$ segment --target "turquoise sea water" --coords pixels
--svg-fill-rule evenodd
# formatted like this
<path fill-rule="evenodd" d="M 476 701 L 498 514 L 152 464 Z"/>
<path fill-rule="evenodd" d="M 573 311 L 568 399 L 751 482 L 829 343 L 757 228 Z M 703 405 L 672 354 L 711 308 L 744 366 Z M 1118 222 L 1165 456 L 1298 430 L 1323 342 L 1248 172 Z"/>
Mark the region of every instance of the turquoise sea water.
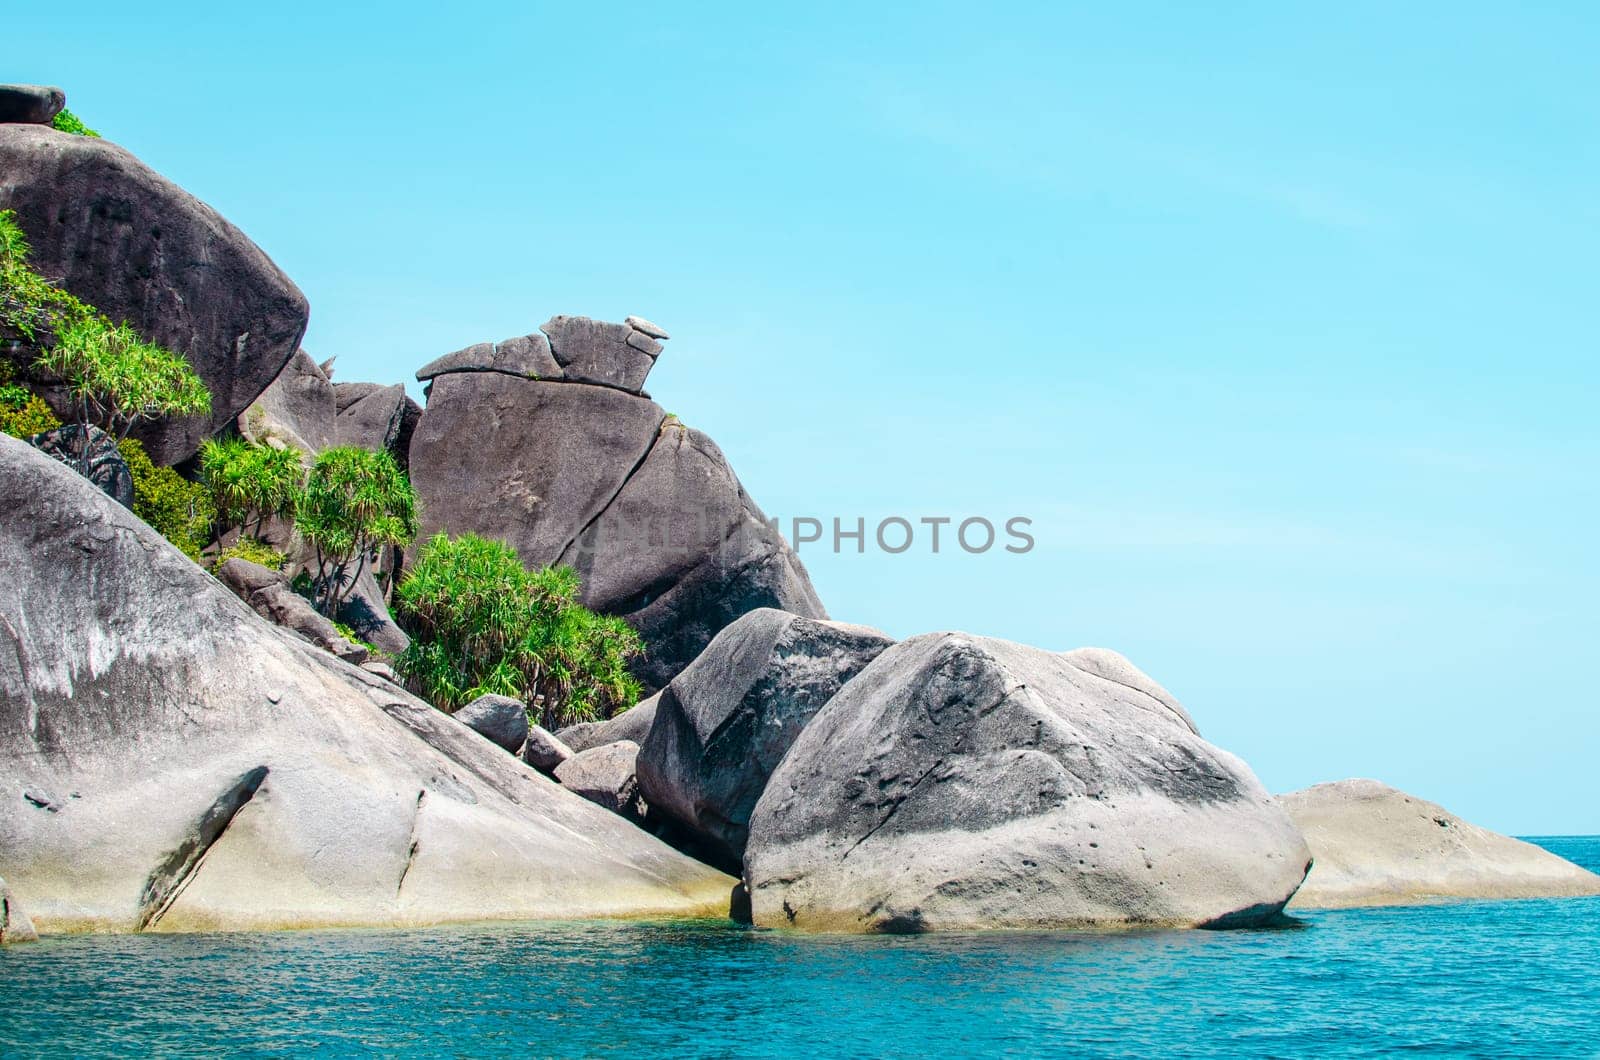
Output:
<path fill-rule="evenodd" d="M 0 1055 L 229 1055 L 874 1056 L 995 1054 L 1273 1056 L 1600 1056 L 1600 899 L 1458 903 L 1412 908 L 1311 913 L 1298 929 L 1082 936 L 1004 934 L 906 937 L 804 937 L 708 923 L 592 923 L 227 936 L 117 936 L 70 938 L 0 951 Z M 1537 840 L 1572 860 L 1600 870 L 1600 836 Z"/>

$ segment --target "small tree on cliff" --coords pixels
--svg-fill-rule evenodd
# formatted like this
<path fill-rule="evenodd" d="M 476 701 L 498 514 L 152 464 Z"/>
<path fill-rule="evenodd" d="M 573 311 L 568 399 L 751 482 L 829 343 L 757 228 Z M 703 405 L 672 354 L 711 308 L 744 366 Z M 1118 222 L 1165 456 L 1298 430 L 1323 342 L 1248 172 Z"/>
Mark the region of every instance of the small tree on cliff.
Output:
<path fill-rule="evenodd" d="M 313 585 L 318 606 L 328 616 L 336 616 L 354 584 L 382 546 L 404 547 L 417 533 L 416 499 L 411 484 L 389 453 L 352 447 L 335 447 L 322 451 L 313 463 L 294 506 L 295 527 L 315 550 L 316 572 Z"/>
<path fill-rule="evenodd" d="M 300 450 L 290 447 L 280 449 L 235 437 L 204 442 L 199 453 L 200 477 L 210 491 L 221 524 L 236 526 L 258 539 L 266 519 L 275 516 L 293 516 L 306 478 L 304 457 Z"/>
<path fill-rule="evenodd" d="M 508 695 L 530 703 L 533 720 L 549 729 L 610 715 L 638 700 L 641 687 L 627 670 L 627 662 L 643 652 L 639 635 L 620 618 L 599 616 L 578 604 L 578 574 L 566 566 L 528 571 L 510 546 L 469 534 L 453 540 L 441 534 L 428 541 L 396 590 L 398 612 L 413 638 L 396 665 L 420 694 L 448 713 L 484 693 Z"/>

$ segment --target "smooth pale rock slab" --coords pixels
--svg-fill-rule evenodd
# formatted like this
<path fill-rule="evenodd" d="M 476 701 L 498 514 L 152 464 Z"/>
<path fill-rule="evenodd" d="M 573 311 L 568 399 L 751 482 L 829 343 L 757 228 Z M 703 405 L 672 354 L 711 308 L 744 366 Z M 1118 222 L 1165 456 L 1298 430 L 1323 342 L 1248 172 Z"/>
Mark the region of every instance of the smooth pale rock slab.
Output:
<path fill-rule="evenodd" d="M 717 635 L 701 655 L 662 691 L 652 726 L 642 744 L 637 767 L 640 789 L 651 810 L 668 814 L 719 849 L 724 864 L 737 867 L 745 852 L 749 818 L 772 773 L 807 723 L 844 685 L 894 642 L 885 634 L 871 628 L 807 619 L 771 608 L 748 612 Z"/>
<path fill-rule="evenodd" d="M 241 435 L 252 442 L 280 447 L 292 447 L 311 456 L 337 443 L 335 388 L 329 378 L 305 350 L 299 348 L 272 384 L 237 418 L 237 427 Z"/>
<path fill-rule="evenodd" d="M 116 321 L 125 321 L 148 340 L 185 356 L 211 391 L 210 415 L 162 421 L 135 430 L 157 464 L 177 464 L 195 452 L 201 441 L 232 422 L 271 384 L 298 348 L 308 319 L 306 298 L 257 246 L 208 206 L 156 174 L 126 150 L 106 140 L 62 133 L 40 125 L 0 125 L 0 209 L 13 209 L 32 247 L 31 267 Z"/>
<path fill-rule="evenodd" d="M 591 748 L 573 755 L 554 770 L 555 779 L 569 790 L 613 813 L 634 819 L 641 817 L 636 769 L 639 747 L 635 742 L 625 740 Z"/>
<path fill-rule="evenodd" d="M 607 720 L 580 723 L 560 729 L 556 735 L 576 753 L 611 743 L 626 741 L 642 744 L 653 724 L 660 697 L 658 692 L 627 710 Z"/>
<path fill-rule="evenodd" d="M 626 316 L 624 323 L 631 328 L 642 333 L 647 337 L 658 340 L 668 340 L 670 337 L 667 332 L 658 325 L 644 318 L 634 315 Z"/>
<path fill-rule="evenodd" d="M 0 945 L 8 945 L 39 940 L 37 932 L 30 918 L 3 878 L 0 878 Z"/>
<path fill-rule="evenodd" d="M 1078 668 L 1059 654 L 968 634 L 944 633 L 912 638 L 887 649 L 841 690 L 807 725 L 773 775 L 751 818 L 744 868 L 756 925 L 830 931 L 894 931 L 1151 926 L 1241 926 L 1273 920 L 1305 876 L 1310 854 L 1291 820 L 1239 759 L 1202 741 L 1178 714 L 1147 694 Z"/>
<path fill-rule="evenodd" d="M 574 756 L 574 751 L 557 736 L 537 725 L 530 725 L 525 743 L 522 750 L 523 761 L 543 774 L 550 775 L 564 762 Z"/>
<path fill-rule="evenodd" d="M 684 857 L 630 824 L 567 791 L 407 693 L 270 625 L 138 519 L 60 465 L 13 438 L 0 437 L 0 625 L 0 753 L 0 866 L 41 933 L 98 930 L 240 930 L 293 927 L 419 924 L 466 920 L 641 915 L 725 915 L 732 879 Z M 29 789 L 69 793 L 58 813 L 24 802 Z"/>
<path fill-rule="evenodd" d="M 1310 873 L 1289 908 L 1304 909 L 1415 904 L 1451 898 L 1506 899 L 1600 895 L 1600 877 L 1540 847 L 1472 825 L 1439 806 L 1371 779 L 1351 779 L 1314 786 L 1279 798 L 1303 833 L 1315 860 Z"/>
<path fill-rule="evenodd" d="M 0 84 L 0 123 L 14 123 L 48 125 L 65 106 L 65 94 L 59 87 L 25 84 Z"/>
<path fill-rule="evenodd" d="M 455 719 L 510 753 L 517 753 L 528 738 L 529 728 L 525 703 L 503 695 L 485 694 L 464 705 L 453 715 Z"/>

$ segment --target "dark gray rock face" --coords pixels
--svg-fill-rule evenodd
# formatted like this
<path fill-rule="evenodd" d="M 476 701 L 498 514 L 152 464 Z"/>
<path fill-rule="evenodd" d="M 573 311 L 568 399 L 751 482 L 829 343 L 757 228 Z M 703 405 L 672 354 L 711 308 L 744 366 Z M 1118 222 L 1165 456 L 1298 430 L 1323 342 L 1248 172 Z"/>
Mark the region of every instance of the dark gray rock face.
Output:
<path fill-rule="evenodd" d="M 581 574 L 584 605 L 625 618 L 644 638 L 648 654 L 633 668 L 648 690 L 658 690 L 696 657 L 716 633 L 747 611 L 769 606 L 817 619 L 826 615 L 800 562 L 741 486 L 721 451 L 708 437 L 669 418 L 658 405 L 623 388 L 626 381 L 574 382 L 574 365 L 589 365 L 579 375 L 625 359 L 657 341 L 638 326 L 608 324 L 575 317 L 556 317 L 545 327 L 563 378 L 532 380 L 520 371 L 506 371 L 511 343 L 474 347 L 443 358 L 418 374 L 432 380 L 427 407 L 410 442 L 410 470 L 422 510 L 423 534 L 472 532 L 509 543 L 529 566 L 569 564 Z M 536 341 L 515 355 L 520 366 L 542 348 Z"/>
<path fill-rule="evenodd" d="M 583 317 L 557 315 L 540 327 L 549 338 L 550 349 L 566 380 L 613 387 L 639 394 L 662 348 L 659 342 L 626 324 L 614 324 Z"/>
<path fill-rule="evenodd" d="M 635 770 L 639 747 L 631 741 L 619 741 L 579 752 L 556 767 L 554 777 L 567 789 L 612 812 L 638 822 L 643 816 Z"/>
<path fill-rule="evenodd" d="M 363 664 L 369 656 L 367 650 L 347 640 L 329 619 L 320 614 L 310 602 L 292 590 L 289 578 L 281 572 L 238 558 L 231 558 L 223 563 L 217 572 L 218 579 L 251 607 L 258 614 L 277 625 L 295 632 L 317 646 L 352 664 Z"/>
<path fill-rule="evenodd" d="M 408 400 L 402 385 L 382 386 L 375 383 L 334 383 L 337 411 L 334 431 L 339 445 L 357 447 L 375 451 L 397 449 L 405 419 Z"/>
<path fill-rule="evenodd" d="M 458 372 L 496 372 L 522 378 L 552 381 L 564 378 L 563 370 L 552 355 L 548 337 L 541 332 L 496 343 L 480 343 L 434 360 L 415 374 L 419 382 L 428 382 L 438 376 Z"/>
<path fill-rule="evenodd" d="M 737 866 L 744 855 L 749 819 L 771 775 L 807 723 L 842 687 L 894 642 L 887 635 L 866 627 L 815 621 L 772 609 L 759 609 L 746 614 L 718 634 L 697 658 L 661 692 L 653 724 L 641 745 L 637 770 L 641 794 L 654 812 L 665 812 L 718 847 L 726 865 Z"/>
<path fill-rule="evenodd" d="M 20 84 L 0 85 L 0 123 L 15 123 L 49 125 L 65 105 L 65 96 L 60 87 Z"/>
<path fill-rule="evenodd" d="M 660 697 L 658 692 L 618 715 L 602 721 L 579 723 L 559 730 L 557 736 L 576 753 L 623 740 L 642 745 L 653 724 Z"/>
<path fill-rule="evenodd" d="M 339 612 L 339 619 L 354 630 L 357 636 L 381 651 L 396 657 L 410 645 L 409 637 L 394 620 L 372 568 L 369 564 L 364 567 Z"/>
<path fill-rule="evenodd" d="M 840 691 L 807 725 L 773 774 L 751 818 L 744 868 L 756 925 L 847 931 L 955 930 L 991 927 L 1044 928 L 1120 925 L 1243 926 L 1275 918 L 1305 877 L 1311 857 L 1297 828 L 1241 761 L 1199 739 L 1185 717 L 1146 691 L 1073 665 L 1066 656 L 1001 641 L 948 632 L 912 638 L 886 650 Z"/>
<path fill-rule="evenodd" d="M 272 383 L 237 419 L 237 428 L 243 437 L 255 443 L 292 447 L 312 455 L 337 443 L 335 388 L 323 371 L 305 350 L 299 349 Z"/>
<path fill-rule="evenodd" d="M 36 448 L 72 468 L 124 507 L 132 510 L 134 502 L 134 488 L 130 471 L 114 439 L 104 431 L 92 425 L 68 424 L 33 436 L 29 441 Z"/>
<path fill-rule="evenodd" d="M 558 766 L 574 755 L 574 751 L 555 735 L 537 725 L 530 725 L 526 741 L 522 750 L 523 761 L 535 769 L 547 775 L 552 775 Z"/>
<path fill-rule="evenodd" d="M 259 248 L 209 207 L 153 172 L 125 149 L 102 139 L 64 134 L 40 125 L 0 125 L 0 209 L 13 209 L 33 249 L 31 266 L 115 320 L 126 321 L 147 339 L 186 356 L 213 395 L 210 416 L 162 421 L 136 431 L 156 463 L 176 464 L 194 453 L 201 441 L 232 421 L 271 384 L 297 349 L 307 322 L 307 300 Z"/>
<path fill-rule="evenodd" d="M 529 730 L 525 704 L 514 698 L 486 693 L 462 707 L 453 715 L 455 719 L 514 755 L 521 749 L 528 736 Z"/>
<path fill-rule="evenodd" d="M 724 915 L 733 880 L 678 854 L 626 822 L 577 797 L 393 685 L 329 655 L 265 621 L 142 522 L 60 464 L 15 439 L 0 436 L 0 712 L 0 867 L 39 932 L 249 930 L 322 926 L 410 926 L 459 920 Z M 33 791 L 58 810 L 27 801 Z"/>

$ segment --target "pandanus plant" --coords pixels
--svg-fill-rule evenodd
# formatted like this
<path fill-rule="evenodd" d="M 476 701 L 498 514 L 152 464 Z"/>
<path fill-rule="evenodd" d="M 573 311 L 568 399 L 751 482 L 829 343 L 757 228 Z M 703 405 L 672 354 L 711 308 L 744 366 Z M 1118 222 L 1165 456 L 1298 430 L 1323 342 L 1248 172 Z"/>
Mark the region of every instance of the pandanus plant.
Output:
<path fill-rule="evenodd" d="M 320 453 L 312 464 L 294 505 L 295 527 L 315 551 L 316 572 L 313 581 L 318 605 L 325 615 L 336 616 L 368 563 L 376 563 L 378 551 L 385 546 L 404 547 L 417 533 L 416 497 L 409 481 L 389 452 L 337 446 Z"/>

